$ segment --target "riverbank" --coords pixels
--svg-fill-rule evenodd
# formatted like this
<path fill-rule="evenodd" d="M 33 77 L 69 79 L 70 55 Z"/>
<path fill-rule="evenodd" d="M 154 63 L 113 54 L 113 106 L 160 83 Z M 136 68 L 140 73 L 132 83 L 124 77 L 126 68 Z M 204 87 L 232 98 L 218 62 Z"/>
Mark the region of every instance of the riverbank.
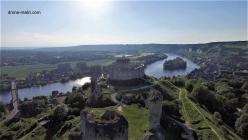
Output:
<path fill-rule="evenodd" d="M 157 61 L 147 65 L 145 69 L 145 73 L 146 75 L 155 77 L 159 78 L 164 76 L 169 77 L 171 77 L 179 75 L 186 75 L 195 69 L 200 67 L 189 60 L 183 57 L 179 56 L 175 54 L 165 53 L 165 55 L 159 55 L 159 57 L 155 57 L 158 59 L 152 59 Z M 53 82 L 43 85 L 32 86 L 28 86 L 25 88 L 19 88 L 18 91 L 20 100 L 21 99 L 27 98 L 31 98 L 34 96 L 46 95 L 44 96 L 50 95 L 53 90 L 57 90 L 60 92 L 66 93 L 67 91 L 71 91 L 71 88 L 76 85 L 77 86 L 81 85 L 79 84 L 78 84 L 80 80 L 84 79 L 83 75 L 79 75 L 82 77 L 76 78 L 78 80 L 69 80 L 63 83 L 59 81 L 54 83 Z M 186 69 L 184 70 L 167 71 L 163 70 L 163 62 L 167 60 L 170 60 L 176 58 L 176 57 L 180 57 L 186 61 L 188 65 Z M 10 100 L 10 91 L 9 91 L 0 92 L 3 94 L 0 94 L 0 99 L 4 101 L 5 102 L 9 102 Z M 163 59 L 161 61 L 161 58 L 165 58 Z"/>
<path fill-rule="evenodd" d="M 76 80 L 72 80 L 65 83 L 56 83 L 48 84 L 44 86 L 34 87 L 19 89 L 18 90 L 18 97 L 23 100 L 25 98 L 31 99 L 32 97 L 37 96 L 49 96 L 53 93 L 51 92 L 56 90 L 60 93 L 64 93 L 64 94 L 69 91 L 69 92 L 71 91 L 73 86 L 74 86 L 78 87 L 90 82 L 90 77 L 84 77 Z M 0 94 L 0 100 L 1 100 L 6 103 L 7 103 L 11 100 L 11 96 L 10 91 L 6 91 L 8 92 L 2 92 L 4 93 Z"/>
<path fill-rule="evenodd" d="M 145 73 L 146 75 L 158 78 L 163 77 L 183 76 L 185 76 L 194 70 L 199 68 L 201 67 L 190 60 L 184 57 L 177 55 L 178 54 L 165 53 L 168 57 L 162 60 L 160 60 L 146 66 Z M 164 70 L 163 65 L 165 61 L 171 60 L 177 58 L 175 57 L 179 57 L 183 59 L 187 64 L 187 65 L 186 69 L 174 70 L 173 71 L 169 70 Z"/>

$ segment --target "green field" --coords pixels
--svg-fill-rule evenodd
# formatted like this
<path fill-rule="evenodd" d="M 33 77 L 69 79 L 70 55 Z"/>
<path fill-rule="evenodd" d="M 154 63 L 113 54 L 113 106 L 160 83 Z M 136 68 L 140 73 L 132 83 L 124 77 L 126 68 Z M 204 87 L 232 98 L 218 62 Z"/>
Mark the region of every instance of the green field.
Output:
<path fill-rule="evenodd" d="M 56 69 L 58 64 L 37 64 L 33 65 L 28 65 L 12 66 L 8 66 L 0 67 L 0 75 L 7 74 L 12 77 L 16 77 L 19 80 L 25 79 L 26 76 L 31 72 L 40 72 L 44 70 L 50 71 Z M 86 62 L 89 66 L 96 65 L 102 65 L 104 66 L 112 64 L 114 60 L 107 59 L 105 60 L 98 60 Z M 67 62 L 65 63 L 70 63 L 72 68 L 75 69 L 78 62 L 84 62 L 86 61 L 74 61 L 72 62 Z"/>
<path fill-rule="evenodd" d="M 37 65 L 30 65 L 14 66 L 7 66 L 1 67 L 1 75 L 3 74 L 7 74 L 12 77 L 17 77 L 15 78 L 22 80 L 20 79 L 25 79 L 26 76 L 31 72 L 40 72 L 44 70 L 45 70 L 49 71 L 54 69 L 58 66 L 57 65 L 47 64 L 41 64 Z"/>
<path fill-rule="evenodd" d="M 149 125 L 148 110 L 144 108 L 140 108 L 136 105 L 131 105 L 123 108 L 123 112 L 121 112 L 123 115 L 128 121 L 129 128 L 128 129 L 129 140 L 136 140 L 141 139 L 144 133 L 144 131 L 148 129 L 149 127 Z"/>

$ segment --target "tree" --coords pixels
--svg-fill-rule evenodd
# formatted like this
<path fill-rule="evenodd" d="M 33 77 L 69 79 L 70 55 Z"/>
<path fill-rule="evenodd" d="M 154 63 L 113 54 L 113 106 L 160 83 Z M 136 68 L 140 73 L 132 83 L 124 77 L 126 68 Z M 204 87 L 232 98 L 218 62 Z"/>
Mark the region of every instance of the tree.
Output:
<path fill-rule="evenodd" d="M 87 70 L 88 68 L 86 62 L 80 62 L 76 64 L 76 67 L 82 72 Z"/>
<path fill-rule="evenodd" d="M 54 90 L 53 92 L 52 90 L 52 97 L 57 97 L 59 93 L 59 91 L 58 90 Z"/>
<path fill-rule="evenodd" d="M 214 112 L 214 116 L 216 119 L 220 119 L 221 121 L 221 117 L 222 118 L 220 113 L 218 112 Z"/>
<path fill-rule="evenodd" d="M 86 90 L 90 87 L 90 83 L 85 83 L 82 87 L 83 90 Z"/>
<path fill-rule="evenodd" d="M 72 71 L 71 65 L 68 63 L 61 63 L 63 64 L 58 64 L 58 67 L 57 65 L 56 71 L 60 72 L 61 73 L 68 73 Z"/>
<path fill-rule="evenodd" d="M 246 82 L 242 85 L 242 89 L 247 90 L 248 90 L 248 81 Z"/>
<path fill-rule="evenodd" d="M 190 92 L 193 90 L 193 84 L 192 83 L 188 81 L 188 83 L 187 81 L 185 86 L 189 93 Z"/>
<path fill-rule="evenodd" d="M 72 89 L 72 93 L 75 93 L 77 91 L 77 87 L 75 86 L 73 86 Z"/>
<path fill-rule="evenodd" d="M 179 87 L 184 87 L 185 85 L 185 80 L 182 78 L 176 78 L 173 80 L 173 84 Z"/>
<path fill-rule="evenodd" d="M 213 92 L 209 91 L 207 87 L 200 84 L 197 84 L 194 88 L 191 94 L 198 102 L 206 106 L 209 110 L 213 112 L 216 111 L 220 111 L 222 108 L 224 103 L 224 99 L 226 99 L 220 95 L 212 93 Z"/>
<path fill-rule="evenodd" d="M 192 94 L 191 95 L 199 101 L 203 101 L 207 99 L 206 97 L 208 97 L 210 93 L 208 89 L 204 86 L 200 84 L 197 84 L 192 91 Z"/>
<path fill-rule="evenodd" d="M 65 103 L 69 105 L 69 107 L 75 108 L 74 107 L 81 109 L 83 109 L 83 108 L 85 105 L 85 100 L 83 95 L 79 93 L 72 93 L 68 95 L 65 100 Z"/>
<path fill-rule="evenodd" d="M 21 115 L 25 116 L 26 117 L 32 117 L 36 115 L 41 113 L 42 112 L 46 112 L 48 107 L 48 100 L 46 96 L 36 96 L 38 97 L 34 97 L 33 100 L 24 101 L 20 103 L 19 108 Z"/>
<path fill-rule="evenodd" d="M 171 101 L 166 100 L 164 101 L 163 102 L 162 107 L 162 111 L 167 115 L 175 115 L 175 116 L 179 115 L 179 108 L 178 104 L 175 103 L 177 102 Z"/>
<path fill-rule="evenodd" d="M 56 107 L 53 113 L 53 120 L 57 122 L 63 121 L 66 117 L 68 112 L 68 108 L 64 105 L 60 105 Z"/>
<path fill-rule="evenodd" d="M 1 101 L 0 102 L 0 112 L 5 112 L 6 111 L 6 107 L 4 103 Z"/>
<path fill-rule="evenodd" d="M 247 104 L 243 107 L 242 112 L 243 113 L 244 113 L 248 114 L 248 104 Z"/>
<path fill-rule="evenodd" d="M 238 134 L 244 138 L 248 138 L 248 114 L 245 113 L 243 114 L 236 120 L 235 125 L 235 129 L 236 129 Z"/>

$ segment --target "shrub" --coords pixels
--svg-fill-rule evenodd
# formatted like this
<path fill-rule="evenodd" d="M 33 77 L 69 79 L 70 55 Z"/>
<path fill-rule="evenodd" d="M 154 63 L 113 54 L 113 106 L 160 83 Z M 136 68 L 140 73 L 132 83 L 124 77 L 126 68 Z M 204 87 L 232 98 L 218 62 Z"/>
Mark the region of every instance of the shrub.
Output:
<path fill-rule="evenodd" d="M 186 85 L 185 86 L 188 92 L 191 92 L 193 89 L 194 88 L 192 83 L 190 82 L 186 82 Z"/>
<path fill-rule="evenodd" d="M 79 93 L 72 93 L 68 95 L 65 100 L 65 103 L 69 105 L 69 107 L 74 108 L 83 109 L 83 108 L 85 105 L 85 99 L 83 95 Z"/>
<path fill-rule="evenodd" d="M 54 111 L 52 116 L 54 121 L 58 122 L 63 121 L 66 117 L 68 113 L 68 108 L 64 105 L 60 105 L 56 107 Z"/>
<path fill-rule="evenodd" d="M 0 112 L 6 112 L 6 108 L 5 104 L 1 101 L 0 102 Z"/>
<path fill-rule="evenodd" d="M 235 128 L 238 134 L 244 138 L 247 138 L 248 136 L 248 114 L 245 113 L 243 114 L 236 120 L 235 124 Z"/>
<path fill-rule="evenodd" d="M 247 104 L 243 107 L 242 112 L 243 113 L 244 113 L 248 114 L 248 104 Z"/>
<path fill-rule="evenodd" d="M 162 110 L 165 114 L 178 115 L 179 115 L 179 108 L 178 104 L 174 103 L 176 102 L 170 101 L 165 100 L 164 102 L 163 100 L 163 105 Z"/>

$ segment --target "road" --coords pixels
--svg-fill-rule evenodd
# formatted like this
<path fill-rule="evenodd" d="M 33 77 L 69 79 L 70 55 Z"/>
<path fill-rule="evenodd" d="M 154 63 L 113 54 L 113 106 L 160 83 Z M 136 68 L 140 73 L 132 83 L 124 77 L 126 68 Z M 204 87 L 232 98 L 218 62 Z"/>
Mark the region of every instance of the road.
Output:
<path fill-rule="evenodd" d="M 3 121 L 6 122 L 7 122 L 17 116 L 18 116 L 19 112 L 18 105 L 18 97 L 17 93 L 18 95 L 17 91 L 16 84 L 17 83 L 13 82 L 11 84 L 12 92 L 11 90 L 12 100 L 13 110 L 11 110 L 11 112 L 7 115 L 5 120 Z"/>

